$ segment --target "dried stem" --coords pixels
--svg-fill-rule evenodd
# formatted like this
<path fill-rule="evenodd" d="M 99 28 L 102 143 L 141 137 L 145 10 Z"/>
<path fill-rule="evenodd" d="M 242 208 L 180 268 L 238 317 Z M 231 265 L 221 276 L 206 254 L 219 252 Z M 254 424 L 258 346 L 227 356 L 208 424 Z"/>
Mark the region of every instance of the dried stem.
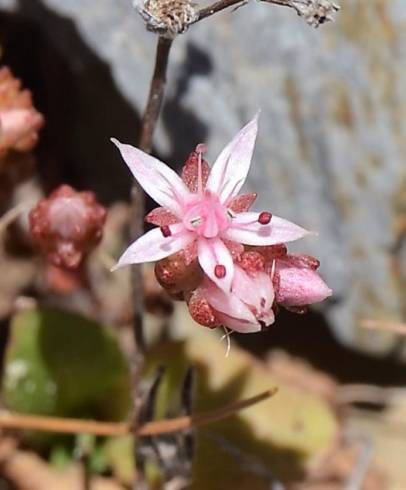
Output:
<path fill-rule="evenodd" d="M 394 322 L 382 320 L 365 319 L 361 321 L 361 326 L 368 329 L 396 333 L 402 335 L 406 335 L 406 323 Z"/>
<path fill-rule="evenodd" d="M 72 434 L 85 433 L 103 436 L 123 435 L 135 432 L 136 436 L 141 437 L 164 434 L 189 429 L 206 425 L 228 417 L 240 411 L 250 407 L 271 397 L 278 391 L 275 388 L 249 398 L 235 402 L 229 404 L 214 410 L 195 415 L 145 423 L 136 428 L 135 431 L 130 423 L 99 422 L 100 421 L 26 415 L 8 412 L 4 412 L 0 413 L 0 428 L 34 430 Z"/>
<path fill-rule="evenodd" d="M 170 48 L 173 40 L 158 36 L 154 70 L 150 85 L 148 98 L 142 120 L 138 147 L 149 154 L 151 150 L 153 135 L 159 116 L 163 99 Z M 132 394 L 134 411 L 133 416 L 137 422 L 142 403 L 142 395 L 139 389 L 146 346 L 145 342 L 143 321 L 144 305 L 144 293 L 142 271 L 140 264 L 132 268 L 132 284 L 134 313 L 133 328 L 135 345 L 134 358 L 132 365 L 133 379 L 133 387 Z M 132 209 L 132 222 L 131 234 L 134 240 L 143 234 L 145 209 L 145 198 L 143 190 L 136 181 L 131 193 Z M 129 426 L 123 427 L 119 426 L 118 430 L 125 430 L 125 434 L 131 430 Z"/>
<path fill-rule="evenodd" d="M 163 99 L 168 61 L 172 40 L 163 37 L 159 37 L 157 43 L 154 72 L 151 80 L 148 98 L 142 119 L 141 130 L 138 147 L 149 154 L 151 152 L 153 135 L 159 116 Z M 134 266 L 132 276 L 134 311 L 134 333 L 137 355 L 141 356 L 145 349 L 145 342 L 143 330 L 143 289 L 142 272 L 140 266 Z M 135 239 L 142 235 L 144 222 L 144 210 L 145 206 L 143 189 L 135 182 L 132 191 L 132 226 L 131 235 Z"/>
<path fill-rule="evenodd" d="M 157 44 L 154 72 L 151 82 L 149 94 L 142 121 L 141 134 L 139 142 L 139 148 L 148 153 L 150 153 L 152 148 L 152 141 L 153 135 L 160 112 L 163 98 L 166 79 L 166 74 L 170 50 L 173 40 L 159 36 Z"/>
<path fill-rule="evenodd" d="M 291 8 L 295 10 L 297 14 L 305 19 L 307 23 L 315 27 L 317 27 L 327 21 L 333 20 L 332 15 L 339 10 L 339 7 L 334 3 L 329 0 L 261 0 L 261 1 L 272 4 Z M 220 0 L 198 11 L 196 17 L 192 23 L 195 23 L 225 9 L 234 6 L 242 6 L 248 3 L 248 0 Z"/>

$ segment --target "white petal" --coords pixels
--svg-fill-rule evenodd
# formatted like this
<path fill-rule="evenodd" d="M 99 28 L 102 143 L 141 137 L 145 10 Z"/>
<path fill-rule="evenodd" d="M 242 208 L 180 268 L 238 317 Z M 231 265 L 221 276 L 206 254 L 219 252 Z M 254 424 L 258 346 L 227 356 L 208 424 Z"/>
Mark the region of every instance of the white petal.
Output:
<path fill-rule="evenodd" d="M 237 319 L 230 317 L 229 316 L 219 312 L 216 312 L 216 318 L 225 326 L 237 332 L 242 333 L 252 333 L 259 332 L 262 328 L 259 322 L 255 320 L 255 322 L 247 322 Z"/>
<path fill-rule="evenodd" d="M 224 314 L 231 318 L 237 319 L 241 321 L 253 323 L 258 323 L 255 316 L 244 302 L 239 299 L 235 294 L 224 291 L 212 284 L 208 287 L 202 288 L 202 294 L 209 303 L 216 311 Z"/>
<path fill-rule="evenodd" d="M 117 139 L 112 138 L 111 140 L 118 148 L 124 160 L 132 173 L 144 190 L 148 194 L 159 204 L 181 217 L 183 204 L 190 198 L 190 193 L 180 177 L 171 169 L 166 165 L 157 159 L 130 145 L 120 143 Z"/>
<path fill-rule="evenodd" d="M 311 233 L 295 224 L 276 216 L 272 216 L 271 222 L 267 225 L 263 225 L 258 222 L 259 213 L 251 212 L 237 214 L 231 221 L 231 225 L 223 234 L 224 238 L 248 245 L 254 245 L 263 246 L 289 242 L 302 238 Z"/>
<path fill-rule="evenodd" d="M 195 235 L 184 228 L 183 224 L 169 225 L 172 235 L 168 237 L 164 237 L 160 229 L 156 228 L 146 233 L 129 246 L 120 258 L 113 270 L 129 264 L 134 264 L 157 261 L 179 251 L 185 247 L 195 239 Z"/>
<path fill-rule="evenodd" d="M 237 195 L 239 191 L 246 179 L 250 166 L 258 128 L 257 122 L 258 116 L 257 114 L 235 137 L 222 151 L 211 169 L 206 188 L 219 196 L 222 203 L 225 203 Z"/>
<path fill-rule="evenodd" d="M 231 290 L 231 285 L 234 273 L 234 266 L 231 254 L 220 238 L 204 238 L 202 237 L 198 239 L 198 259 L 201 266 L 205 273 L 218 287 L 227 292 Z M 226 273 L 223 278 L 216 277 L 215 272 L 216 265 L 221 265 L 225 267 Z"/>

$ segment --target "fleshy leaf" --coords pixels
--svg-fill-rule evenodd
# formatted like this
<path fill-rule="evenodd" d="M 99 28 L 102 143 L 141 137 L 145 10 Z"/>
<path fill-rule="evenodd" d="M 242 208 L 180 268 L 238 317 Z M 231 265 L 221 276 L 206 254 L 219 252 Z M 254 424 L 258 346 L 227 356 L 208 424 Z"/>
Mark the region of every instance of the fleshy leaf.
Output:
<path fill-rule="evenodd" d="M 113 331 L 81 316 L 55 309 L 39 309 L 19 313 L 12 320 L 10 341 L 7 349 L 2 387 L 4 403 L 8 409 L 22 413 L 56 416 L 87 417 L 103 420 L 122 420 L 127 416 L 130 403 L 130 378 L 128 366 L 115 337 Z"/>

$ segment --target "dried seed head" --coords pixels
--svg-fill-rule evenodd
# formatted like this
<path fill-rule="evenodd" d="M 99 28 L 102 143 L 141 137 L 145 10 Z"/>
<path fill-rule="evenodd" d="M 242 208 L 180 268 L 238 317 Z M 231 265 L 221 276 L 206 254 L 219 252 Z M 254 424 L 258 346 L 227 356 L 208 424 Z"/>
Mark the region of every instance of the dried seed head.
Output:
<path fill-rule="evenodd" d="M 195 8 L 195 4 L 189 0 L 135 0 L 134 6 L 144 20 L 148 30 L 156 33 L 164 37 L 172 39 L 177 35 L 186 31 L 189 25 L 197 19 L 197 12 Z"/>
<path fill-rule="evenodd" d="M 340 8 L 339 6 L 330 0 L 292 0 L 292 6 L 301 17 L 311 26 L 316 28 L 325 23 L 334 20 L 333 16 Z"/>

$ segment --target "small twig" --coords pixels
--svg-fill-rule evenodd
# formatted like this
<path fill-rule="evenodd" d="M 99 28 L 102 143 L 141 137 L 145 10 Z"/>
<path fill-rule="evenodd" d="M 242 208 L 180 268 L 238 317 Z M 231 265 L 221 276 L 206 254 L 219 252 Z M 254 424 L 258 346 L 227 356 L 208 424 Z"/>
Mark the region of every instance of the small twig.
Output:
<path fill-rule="evenodd" d="M 406 335 L 406 324 L 398 322 L 393 322 L 382 320 L 365 319 L 361 321 L 361 327 L 373 330 L 385 331 L 399 334 Z"/>
<path fill-rule="evenodd" d="M 166 73 L 172 40 L 159 36 L 157 43 L 155 63 L 153 74 L 150 85 L 148 97 L 142 120 L 138 147 L 149 154 L 151 150 L 153 136 L 159 116 L 162 104 L 166 79 Z M 140 391 L 142 372 L 146 347 L 144 332 L 143 316 L 144 312 L 144 291 L 141 265 L 135 265 L 132 269 L 131 279 L 132 283 L 132 300 L 134 308 L 133 331 L 135 346 L 132 365 L 132 384 L 133 414 L 134 420 L 138 420 L 139 413 L 142 405 L 142 395 Z M 142 235 L 144 230 L 145 198 L 143 190 L 136 181 L 132 187 L 131 198 L 131 235 L 134 240 Z"/>
<path fill-rule="evenodd" d="M 147 102 L 142 120 L 141 129 L 141 133 L 139 143 L 139 148 L 145 152 L 150 153 L 152 148 L 152 141 L 153 135 L 161 109 L 166 81 L 166 74 L 170 50 L 172 44 L 172 40 L 161 36 L 158 39 L 156 52 L 155 65 Z"/>
<path fill-rule="evenodd" d="M 344 490 L 358 490 L 362 489 L 367 474 L 372 462 L 373 454 L 373 444 L 370 437 L 366 436 L 363 436 L 358 439 L 362 446 L 360 455 L 354 469 L 351 474 L 348 480 L 344 486 Z"/>
<path fill-rule="evenodd" d="M 138 147 L 148 153 L 151 151 L 154 131 L 157 123 L 161 108 L 166 80 L 166 74 L 170 49 L 172 44 L 172 40 L 162 37 L 158 37 L 154 70 L 151 81 L 147 103 L 144 112 L 141 125 L 141 130 Z M 132 281 L 134 312 L 133 328 L 136 345 L 137 366 L 135 366 L 135 371 L 138 372 L 142 363 L 142 355 L 145 351 L 145 341 L 143 329 L 143 306 L 144 298 L 142 272 L 140 264 L 132 267 Z M 145 197 L 142 189 L 136 181 L 132 189 L 132 226 L 131 233 L 133 240 L 142 235 L 144 224 Z M 138 378 L 138 374 L 134 377 Z"/>
<path fill-rule="evenodd" d="M 332 14 L 338 11 L 340 7 L 329 0 L 259 0 L 264 2 L 280 6 L 288 7 L 294 9 L 298 15 L 304 18 L 308 24 L 317 27 L 327 21 L 333 21 Z M 220 0 L 212 4 L 199 10 L 192 24 L 204 19 L 223 10 L 235 5 L 242 6 L 249 2 L 245 0 Z"/>
<path fill-rule="evenodd" d="M 166 420 L 149 422 L 141 425 L 134 430 L 130 423 L 101 422 L 92 420 L 38 416 L 20 414 L 9 412 L 0 412 L 0 428 L 32 430 L 74 434 L 81 433 L 92 434 L 102 436 L 125 435 L 134 431 L 136 435 L 140 437 L 149 436 L 155 436 L 202 426 L 221 420 L 263 401 L 271 397 L 278 391 L 274 388 L 249 398 L 235 402 L 229 404 L 217 409 L 199 414 L 190 416 L 185 416 Z"/>
<path fill-rule="evenodd" d="M 32 207 L 34 203 L 32 202 L 21 202 L 14 207 L 10 209 L 0 217 L 0 235 L 7 229 L 7 227 L 19 218 L 19 216 Z"/>
<path fill-rule="evenodd" d="M 340 404 L 345 405 L 357 403 L 382 404 L 386 404 L 391 403 L 394 399 L 405 395 L 406 389 L 404 388 L 400 388 L 382 387 L 373 385 L 361 384 L 349 384 L 340 386 L 337 390 L 336 400 Z"/>

